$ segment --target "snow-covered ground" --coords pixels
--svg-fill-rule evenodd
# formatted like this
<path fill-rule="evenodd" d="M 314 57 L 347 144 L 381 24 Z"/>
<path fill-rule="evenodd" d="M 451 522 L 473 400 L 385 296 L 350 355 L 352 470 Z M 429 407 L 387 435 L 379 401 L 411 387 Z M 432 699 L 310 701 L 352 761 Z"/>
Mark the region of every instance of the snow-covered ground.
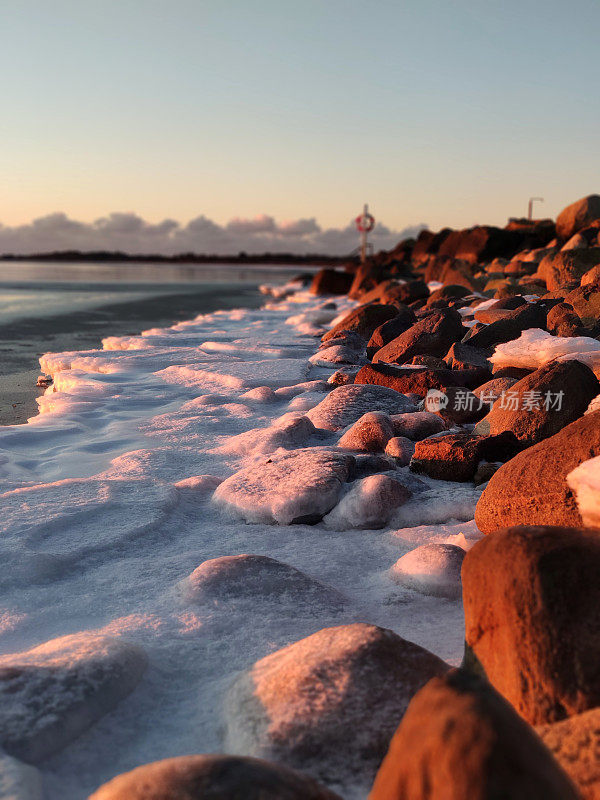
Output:
<path fill-rule="evenodd" d="M 300 292 L 260 309 L 217 312 L 138 336 L 106 339 L 103 350 L 45 355 L 41 367 L 55 379 L 40 401 L 40 414 L 26 425 L 0 428 L 1 535 L 0 667 L 26 663 L 44 678 L 46 669 L 78 671 L 80 662 L 88 664 L 96 646 L 101 677 L 94 686 L 114 709 L 84 720 L 70 695 L 58 712 L 76 721 L 57 737 L 44 733 L 34 754 L 48 800 L 79 800 L 113 776 L 147 762 L 176 755 L 224 751 L 224 695 L 237 676 L 267 654 L 325 627 L 360 621 L 389 628 L 453 664 L 459 664 L 464 644 L 461 601 L 438 596 L 440 560 L 434 559 L 431 594 L 425 594 L 431 553 L 404 566 L 417 573 L 417 579 L 400 581 L 392 569 L 403 555 L 423 545 L 442 543 L 468 548 L 478 536 L 472 517 L 479 490 L 465 484 L 449 484 L 412 475 L 406 467 L 395 471 L 414 492 L 411 501 L 397 509 L 384 529 L 364 530 L 373 497 L 367 484 L 337 512 L 318 524 L 285 524 L 330 492 L 333 501 L 349 491 L 348 464 L 334 446 L 344 431 L 318 427 L 324 412 L 308 413 L 331 394 L 327 379 L 339 365 L 312 358 L 318 344 L 315 334 L 353 304 L 343 297 L 332 310 L 322 298 Z M 249 575 L 250 591 L 239 590 L 239 578 L 209 566 L 194 572 L 206 560 L 246 553 L 267 556 L 304 573 L 310 579 L 273 576 L 265 584 Z M 137 686 L 117 689 L 120 660 L 135 658 Z M 16 714 L 39 713 L 21 685 L 14 690 Z M 295 475 L 312 482 L 298 500 Z M 343 787 L 346 797 L 364 797 L 364 787 Z M 54 693 L 74 693 L 71 683 L 59 679 Z M 68 634 L 68 638 L 21 656 L 12 656 Z M 0 733 L 12 707 L 0 713 Z M 134 648 L 122 651 L 110 638 Z M 340 410 L 326 408 L 327 419 Z"/>

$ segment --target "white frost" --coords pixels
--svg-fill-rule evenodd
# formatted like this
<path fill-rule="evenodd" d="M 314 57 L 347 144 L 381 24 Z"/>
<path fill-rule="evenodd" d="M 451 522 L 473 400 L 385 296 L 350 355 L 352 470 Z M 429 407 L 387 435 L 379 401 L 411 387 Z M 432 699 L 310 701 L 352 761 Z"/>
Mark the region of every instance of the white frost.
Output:
<path fill-rule="evenodd" d="M 600 527 L 600 455 L 582 463 L 567 475 L 567 483 L 575 494 L 580 514 L 585 526 Z"/>

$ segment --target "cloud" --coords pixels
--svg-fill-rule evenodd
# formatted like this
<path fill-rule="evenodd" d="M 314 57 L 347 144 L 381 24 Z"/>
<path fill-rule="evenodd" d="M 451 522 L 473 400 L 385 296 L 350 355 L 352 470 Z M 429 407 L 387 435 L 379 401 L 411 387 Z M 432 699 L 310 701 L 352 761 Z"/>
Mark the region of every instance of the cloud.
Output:
<path fill-rule="evenodd" d="M 263 214 L 251 219 L 233 218 L 223 227 L 202 214 L 184 225 L 170 218 L 151 224 L 135 213 L 113 212 L 90 223 L 73 220 L 63 213 L 54 213 L 34 220 L 28 224 L 11 227 L 0 224 L 0 254 L 29 254 L 61 250 L 106 251 L 118 250 L 133 254 L 157 254 L 170 255 L 189 252 L 221 255 L 236 254 L 242 251 L 253 254 L 266 252 L 304 254 L 348 255 L 358 247 L 359 239 L 353 222 L 342 228 L 322 228 L 313 217 L 278 222 L 271 216 Z M 396 231 L 378 222 L 370 237 L 375 250 L 392 249 L 401 239 L 415 235 L 427 225 L 421 223 Z"/>

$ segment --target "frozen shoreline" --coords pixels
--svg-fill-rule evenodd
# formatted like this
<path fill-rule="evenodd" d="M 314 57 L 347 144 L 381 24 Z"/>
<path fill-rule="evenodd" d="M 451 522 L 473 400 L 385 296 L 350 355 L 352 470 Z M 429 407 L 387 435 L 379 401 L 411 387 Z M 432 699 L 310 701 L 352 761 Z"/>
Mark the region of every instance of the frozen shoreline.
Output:
<path fill-rule="evenodd" d="M 42 364 L 56 382 L 40 399 L 41 414 L 22 427 L 0 428 L 0 476 L 4 490 L 1 553 L 7 569 L 2 580 L 5 598 L 0 630 L 2 654 L 21 651 L 63 635 L 92 631 L 143 647 L 149 666 L 134 692 L 67 747 L 40 764 L 47 798 L 67 800 L 84 797 L 109 778 L 143 763 L 181 754 L 223 751 L 223 697 L 236 675 L 270 652 L 328 626 L 360 621 L 387 627 L 455 665 L 461 661 L 463 645 L 462 602 L 428 596 L 396 584 L 388 572 L 399 557 L 424 543 L 453 541 L 464 544 L 477 535 L 473 522 L 455 522 L 453 516 L 468 520 L 480 492 L 471 486 L 438 482 L 413 507 L 410 529 L 391 524 L 381 530 L 338 530 L 324 524 L 283 526 L 244 522 L 210 501 L 215 484 L 258 459 L 257 454 L 231 445 L 233 436 L 270 426 L 285 413 L 304 414 L 327 396 L 323 383 L 334 369 L 311 363 L 318 330 L 354 303 L 336 297 L 337 309 L 328 309 L 326 300 L 301 292 L 264 308 L 216 312 L 134 337 L 108 337 L 104 350 L 45 355 Z M 268 555 L 345 594 L 345 607 L 310 607 L 262 598 L 191 602 L 178 587 L 204 560 L 243 553 Z M 343 786 L 345 798 L 364 797 L 366 788 Z"/>

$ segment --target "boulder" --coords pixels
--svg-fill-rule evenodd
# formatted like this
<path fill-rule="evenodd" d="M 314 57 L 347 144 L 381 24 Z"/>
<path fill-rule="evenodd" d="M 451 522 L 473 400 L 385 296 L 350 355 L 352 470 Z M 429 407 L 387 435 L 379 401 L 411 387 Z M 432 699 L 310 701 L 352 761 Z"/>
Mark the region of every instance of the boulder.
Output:
<path fill-rule="evenodd" d="M 366 294 L 361 297 L 363 302 L 376 302 L 400 305 L 403 304 L 409 304 L 429 297 L 429 290 L 426 283 L 421 280 L 413 280 L 406 282 L 400 282 L 393 280 L 381 282 Z"/>
<path fill-rule="evenodd" d="M 412 492 L 400 482 L 387 475 L 376 474 L 356 481 L 352 484 L 349 492 L 343 496 L 337 506 L 324 518 L 324 522 L 327 527 L 338 530 L 361 529 L 373 530 L 384 527 L 397 508 L 407 502 L 412 496 Z"/>
<path fill-rule="evenodd" d="M 600 247 L 590 247 L 590 248 L 561 251 L 553 255 L 546 256 L 540 263 L 536 275 L 545 282 L 547 289 L 551 291 L 559 288 L 572 286 L 572 288 L 579 284 L 580 280 L 585 273 L 600 263 Z"/>
<path fill-rule="evenodd" d="M 556 434 L 565 426 L 583 415 L 592 399 L 600 393 L 600 384 L 590 368 L 578 360 L 569 360 L 561 362 L 550 362 L 514 384 L 505 395 L 496 401 L 486 417 L 475 426 L 475 433 L 482 435 L 493 435 L 511 430 L 523 446 L 529 446 Z"/>
<path fill-rule="evenodd" d="M 406 331 L 417 321 L 414 311 L 406 306 L 399 304 L 397 307 L 397 315 L 375 329 L 368 342 L 366 351 L 369 358 L 372 358 L 375 352 Z"/>
<path fill-rule="evenodd" d="M 510 315 L 510 312 L 523 306 L 527 305 L 527 301 L 520 295 L 515 295 L 504 299 L 497 300 L 494 304 L 482 309 L 475 309 L 474 313 L 474 317 L 477 321 L 489 324 L 498 320 L 503 319 Z"/>
<path fill-rule="evenodd" d="M 364 294 L 372 289 L 384 279 L 385 271 L 384 266 L 371 263 L 360 265 L 356 271 L 348 294 L 351 299 L 360 299 Z"/>
<path fill-rule="evenodd" d="M 337 337 L 340 331 L 349 331 L 357 334 L 366 340 L 370 338 L 374 330 L 382 324 L 396 316 L 397 310 L 395 307 L 378 303 L 370 303 L 356 307 L 353 309 L 339 322 L 322 336 L 322 341 L 326 342 Z"/>
<path fill-rule="evenodd" d="M 412 327 L 377 351 L 373 357 L 373 362 L 398 363 L 405 363 L 416 355 L 432 355 L 442 357 L 447 353 L 451 345 L 462 338 L 465 332 L 460 315 L 452 308 L 444 312 L 436 311 L 415 323 Z"/>
<path fill-rule="evenodd" d="M 438 369 L 405 367 L 383 363 L 374 363 L 361 368 L 355 378 L 355 384 L 384 386 L 403 394 L 416 394 L 423 398 L 430 389 L 444 390 L 446 387 L 454 385 L 463 386 L 464 377 L 462 372 L 447 369 L 439 370 Z"/>
<path fill-rule="evenodd" d="M 371 411 L 380 411 L 390 414 L 396 414 L 414 410 L 414 405 L 407 397 L 391 388 L 377 385 L 367 385 L 357 384 L 355 378 L 355 383 L 338 387 L 332 391 L 317 405 L 305 414 L 317 428 L 332 431 L 338 431 L 357 421 L 364 413 Z"/>
<path fill-rule="evenodd" d="M 464 385 L 473 386 L 477 386 L 491 379 L 492 375 L 492 367 L 486 356 L 486 352 L 482 349 L 460 342 L 456 342 L 451 347 L 444 359 L 445 363 L 453 370 L 465 371 L 468 375 L 468 382 Z"/>
<path fill-rule="evenodd" d="M 464 670 L 451 670 L 445 677 L 432 679 L 413 699 L 392 741 L 369 796 L 370 800 L 520 800 L 579 800 L 576 789 L 534 732 L 487 682 Z"/>
<path fill-rule="evenodd" d="M 490 407 L 505 393 L 506 393 L 517 383 L 517 379 L 512 377 L 496 377 L 474 389 L 473 393 L 478 399 L 482 403 Z"/>
<path fill-rule="evenodd" d="M 590 225 L 595 220 L 600 218 L 600 195 L 592 194 L 579 200 L 563 209 L 557 217 L 556 226 L 557 235 L 561 240 L 565 241 L 571 238 L 574 234 Z"/>
<path fill-rule="evenodd" d="M 353 275 L 333 269 L 325 268 L 316 273 L 312 281 L 310 288 L 310 292 L 316 295 L 339 294 L 345 294 L 349 291 L 353 279 Z"/>
<path fill-rule="evenodd" d="M 28 763 L 36 763 L 58 752 L 111 710 L 137 686 L 146 668 L 147 659 L 142 648 L 115 639 L 95 634 L 79 633 L 58 638 L 23 652 L 0 656 L 0 744 L 6 753 Z"/>
<path fill-rule="evenodd" d="M 294 567 L 264 555 L 240 554 L 214 558 L 203 562 L 189 576 L 179 583 L 177 587 L 180 595 L 187 604 L 219 604 L 225 601 L 248 600 L 254 602 L 260 599 L 279 601 L 284 599 L 295 606 L 300 603 L 338 608 L 344 605 L 344 597 L 334 589 L 323 584 Z"/>
<path fill-rule="evenodd" d="M 397 466 L 407 466 L 414 454 L 415 444 L 413 440 L 403 436 L 393 436 L 388 442 L 385 449 L 385 454 L 394 458 L 396 462 Z"/>
<path fill-rule="evenodd" d="M 345 432 L 338 442 L 338 447 L 351 450 L 358 450 L 372 452 L 382 452 L 394 434 L 393 424 L 391 418 L 382 412 L 369 412 L 356 421 L 350 429 Z"/>
<path fill-rule="evenodd" d="M 119 775 L 103 785 L 90 796 L 89 800 L 243 800 L 320 800 L 341 800 L 338 795 L 328 790 L 309 777 L 279 764 L 270 763 L 263 760 L 229 755 L 190 755 L 166 759 L 141 766 L 129 772 Z"/>
<path fill-rule="evenodd" d="M 546 328 L 551 333 L 557 336 L 565 337 L 584 336 L 586 331 L 579 316 L 575 312 L 572 305 L 562 302 L 552 306 L 548 312 Z"/>
<path fill-rule="evenodd" d="M 531 725 L 554 722 L 600 705 L 600 581 L 600 536 L 598 530 L 543 526 L 519 526 L 500 530 L 476 543 L 466 556 L 462 568 L 463 597 L 465 617 L 466 663 L 481 667 L 492 684 Z"/>
<path fill-rule="evenodd" d="M 589 270 L 582 276 L 580 284 L 582 287 L 593 284 L 600 284 L 600 263 Z"/>
<path fill-rule="evenodd" d="M 229 751 L 266 758 L 306 771 L 316 777 L 323 775 L 330 782 L 370 783 L 412 696 L 432 677 L 443 675 L 447 670 L 447 665 L 431 653 L 388 630 L 372 625 L 358 623 L 321 630 L 263 658 L 233 684 L 226 698 L 226 746 Z"/>
<path fill-rule="evenodd" d="M 406 437 L 414 441 L 418 441 L 440 432 L 445 428 L 444 424 L 438 415 L 427 411 L 420 411 L 416 412 L 409 412 L 391 416 L 395 436 Z"/>
<path fill-rule="evenodd" d="M 600 796 L 600 708 L 595 708 L 562 721 L 537 727 L 537 733 L 560 765 L 573 781 L 580 791 L 582 800 L 599 800 Z"/>
<path fill-rule="evenodd" d="M 546 324 L 546 311 L 540 303 L 528 303 L 509 312 L 503 319 L 499 319 L 480 329 L 467 335 L 463 341 L 470 346 L 485 349 L 499 344 L 517 339 L 524 330 L 535 328 L 544 329 Z"/>
<path fill-rule="evenodd" d="M 484 533 L 490 533 L 497 529 L 518 524 L 533 525 L 546 524 L 580 527 L 582 522 L 575 498 L 567 482 L 567 476 L 580 464 L 600 454 L 600 410 L 587 414 L 564 428 L 558 433 L 518 454 L 496 472 L 485 489 L 477 505 L 475 519 L 478 528 Z"/>
<path fill-rule="evenodd" d="M 460 285 L 449 284 L 431 293 L 426 303 L 426 307 L 431 307 L 441 300 L 447 307 L 454 300 L 459 300 L 469 295 L 470 291 L 466 286 Z"/>
<path fill-rule="evenodd" d="M 473 393 L 466 388 L 462 387 L 449 386 L 440 391 L 433 389 L 426 394 L 424 405 L 426 410 L 439 415 L 445 423 L 445 427 L 451 427 L 455 424 L 468 424 L 478 421 L 486 414 L 487 408 Z"/>
<path fill-rule="evenodd" d="M 461 568 L 465 553 L 462 548 L 452 544 L 440 543 L 431 543 L 422 545 L 410 551 L 398 559 L 390 571 L 390 575 L 395 582 L 426 595 L 442 597 L 449 599 L 459 599 L 462 593 L 461 582 Z"/>
<path fill-rule="evenodd" d="M 439 480 L 462 482 L 472 480 L 480 461 L 505 461 L 515 452 L 516 444 L 513 434 L 503 434 L 499 436 L 476 436 L 466 433 L 436 436 L 417 442 L 414 455 L 409 466 L 411 470 Z"/>
<path fill-rule="evenodd" d="M 600 286 L 597 282 L 585 285 L 583 285 L 571 291 L 565 295 L 565 303 L 570 305 L 579 317 L 583 325 L 589 328 L 597 326 L 600 321 Z M 585 333 L 578 335 L 585 335 Z"/>
<path fill-rule="evenodd" d="M 283 525 L 306 522 L 314 523 L 320 520 L 337 502 L 344 484 L 349 477 L 354 466 L 354 459 L 350 455 L 308 447 L 262 460 L 233 474 L 218 486 L 213 496 L 213 500 L 231 513 L 249 522 L 275 523 Z"/>

